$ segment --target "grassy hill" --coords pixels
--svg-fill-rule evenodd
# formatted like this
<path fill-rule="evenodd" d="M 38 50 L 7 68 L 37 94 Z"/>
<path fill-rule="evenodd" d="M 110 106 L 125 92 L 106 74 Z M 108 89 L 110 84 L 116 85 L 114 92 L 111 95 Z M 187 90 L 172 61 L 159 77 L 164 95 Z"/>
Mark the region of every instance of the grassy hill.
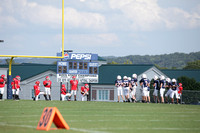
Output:
<path fill-rule="evenodd" d="M 123 64 L 123 63 L 128 61 L 133 63 L 134 64 L 156 64 L 161 67 L 172 68 L 174 67 L 177 68 L 181 69 L 182 68 L 188 63 L 186 62 L 191 62 L 193 61 L 200 60 L 200 52 L 193 52 L 188 54 L 184 53 L 174 53 L 170 54 L 156 55 L 143 55 L 145 56 L 137 55 L 131 55 L 122 57 L 118 57 L 108 56 L 102 57 L 106 59 L 108 63 L 117 62 L 115 63 Z"/>

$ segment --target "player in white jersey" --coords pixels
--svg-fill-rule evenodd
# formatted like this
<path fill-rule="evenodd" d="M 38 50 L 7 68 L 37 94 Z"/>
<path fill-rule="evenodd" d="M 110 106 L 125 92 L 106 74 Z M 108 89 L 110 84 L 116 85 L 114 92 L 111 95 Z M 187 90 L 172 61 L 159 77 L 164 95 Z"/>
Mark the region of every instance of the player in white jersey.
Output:
<path fill-rule="evenodd" d="M 148 92 L 148 87 L 150 87 L 150 86 L 149 82 L 150 84 L 149 79 L 148 80 L 146 74 L 144 74 L 143 73 L 142 78 L 140 81 L 140 85 L 142 88 L 142 102 L 145 103 L 147 102 Z"/>
<path fill-rule="evenodd" d="M 118 102 L 120 102 L 120 96 L 121 96 L 123 101 L 125 102 L 123 95 L 123 89 L 122 91 L 123 83 L 121 79 L 121 76 L 119 75 L 118 74 L 117 79 L 115 82 L 115 85 L 117 88 Z"/>
<path fill-rule="evenodd" d="M 124 93 L 126 102 L 130 102 L 129 95 L 130 83 L 127 76 L 125 76 L 123 77 L 123 81 Z"/>
<path fill-rule="evenodd" d="M 132 78 L 130 82 L 131 86 L 130 91 L 131 89 L 131 93 L 129 94 L 131 94 L 131 98 L 132 102 L 135 102 L 136 100 L 136 87 L 139 85 L 137 83 L 138 79 L 137 81 L 137 76 L 138 75 L 134 74 L 133 73 Z"/>
<path fill-rule="evenodd" d="M 166 78 L 166 89 L 168 89 L 167 93 L 165 95 L 165 103 L 168 103 L 168 97 L 172 92 L 172 86 L 171 79 L 170 78 Z"/>
<path fill-rule="evenodd" d="M 170 95 L 171 101 L 173 104 L 174 102 L 174 94 L 176 96 L 177 102 L 178 104 L 178 90 L 177 92 L 178 85 L 176 79 L 172 79 L 172 91 Z"/>
<path fill-rule="evenodd" d="M 165 78 L 162 74 L 160 77 L 160 91 L 161 103 L 164 103 L 164 95 L 166 84 Z"/>
<path fill-rule="evenodd" d="M 154 97 L 154 102 L 157 103 L 158 102 L 159 104 L 160 101 L 158 96 L 158 92 L 160 89 L 160 81 L 158 80 L 158 76 L 155 75 L 154 78 L 154 85 L 153 83 L 154 89 L 153 95 Z"/>

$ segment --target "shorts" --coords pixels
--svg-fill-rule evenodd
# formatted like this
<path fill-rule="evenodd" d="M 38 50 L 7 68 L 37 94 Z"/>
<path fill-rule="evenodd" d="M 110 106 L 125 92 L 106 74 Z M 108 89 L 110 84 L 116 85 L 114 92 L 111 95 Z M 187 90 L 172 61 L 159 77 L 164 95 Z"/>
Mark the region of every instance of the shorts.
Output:
<path fill-rule="evenodd" d="M 45 94 L 43 93 L 45 92 L 41 92 L 37 95 L 35 97 L 35 101 L 39 101 L 38 100 L 39 95 Z"/>
<path fill-rule="evenodd" d="M 158 90 L 156 89 L 154 89 L 153 96 L 158 96 Z"/>
<path fill-rule="evenodd" d="M 169 95 L 172 93 L 172 89 L 169 89 L 165 95 L 165 97 L 171 96 Z"/>
<path fill-rule="evenodd" d="M 142 91 L 142 96 L 147 96 L 148 94 L 148 87 L 144 87 Z"/>
<path fill-rule="evenodd" d="M 174 94 L 175 95 L 177 99 L 178 95 L 178 94 L 177 90 L 172 90 L 172 93 L 170 94 L 170 98 L 174 98 Z"/>
<path fill-rule="evenodd" d="M 45 94 L 47 95 L 51 95 L 51 93 L 50 88 L 45 87 Z"/>
<path fill-rule="evenodd" d="M 66 96 L 71 96 L 71 94 L 69 93 L 65 94 L 66 95 L 62 94 L 61 93 L 61 98 L 63 102 Z"/>
<path fill-rule="evenodd" d="M 147 95 L 145 96 L 149 97 L 150 95 L 150 91 L 147 91 Z"/>
<path fill-rule="evenodd" d="M 15 89 L 15 94 L 18 95 L 19 95 L 19 89 Z"/>
<path fill-rule="evenodd" d="M 160 96 L 163 97 L 164 95 L 165 89 L 161 88 L 160 91 Z"/>
<path fill-rule="evenodd" d="M 133 88 L 132 86 L 132 91 L 130 92 L 131 94 L 131 96 L 135 96 L 136 94 L 136 86 L 134 86 Z"/>
<path fill-rule="evenodd" d="M 118 87 L 117 90 L 117 94 L 118 96 L 123 95 L 122 87 Z"/>
<path fill-rule="evenodd" d="M 0 89 L 0 94 L 4 94 L 4 87 L 3 87 L 1 88 Z"/>
<path fill-rule="evenodd" d="M 74 95 L 72 94 L 76 95 L 77 90 L 71 90 L 71 95 Z"/>
<path fill-rule="evenodd" d="M 178 92 L 177 99 L 180 99 L 182 94 L 180 92 L 179 94 Z"/>
<path fill-rule="evenodd" d="M 124 93 L 125 97 L 127 95 L 129 95 L 129 87 L 125 87 L 124 89 Z"/>

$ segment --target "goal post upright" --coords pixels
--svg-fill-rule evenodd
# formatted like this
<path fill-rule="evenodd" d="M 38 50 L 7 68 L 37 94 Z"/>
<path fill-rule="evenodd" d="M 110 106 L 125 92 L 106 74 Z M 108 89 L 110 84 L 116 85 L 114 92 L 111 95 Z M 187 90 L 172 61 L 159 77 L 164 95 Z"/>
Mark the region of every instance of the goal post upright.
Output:
<path fill-rule="evenodd" d="M 64 57 L 64 0 L 62 0 L 62 55 L 60 56 L 39 56 L 23 55 L 0 55 L 0 57 L 11 57 L 9 64 L 9 72 L 7 78 L 8 78 L 7 81 L 7 99 L 12 99 L 12 88 L 11 84 L 12 80 L 12 74 L 11 72 L 12 62 L 15 57 L 30 58 L 52 58 L 63 59 Z"/>

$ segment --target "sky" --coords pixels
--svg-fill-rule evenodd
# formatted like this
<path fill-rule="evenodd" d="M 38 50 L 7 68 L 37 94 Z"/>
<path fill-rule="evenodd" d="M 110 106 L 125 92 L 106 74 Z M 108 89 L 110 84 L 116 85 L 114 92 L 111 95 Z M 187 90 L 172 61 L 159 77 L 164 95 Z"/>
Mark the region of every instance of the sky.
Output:
<path fill-rule="evenodd" d="M 139 55 L 152 55 L 167 54 L 177 52 L 182 52 L 187 53 L 200 51 L 200 0 L 65 0 L 64 9 L 64 22 L 65 26 L 64 30 L 65 36 L 64 38 L 65 50 L 72 50 L 76 53 L 96 53 L 102 56 L 116 56 Z M 0 44 L 0 55 L 28 55 L 51 56 L 55 56 L 57 52 L 61 52 L 62 42 L 62 0 L 0 0 L 0 40 L 4 40 L 4 42 Z"/>

